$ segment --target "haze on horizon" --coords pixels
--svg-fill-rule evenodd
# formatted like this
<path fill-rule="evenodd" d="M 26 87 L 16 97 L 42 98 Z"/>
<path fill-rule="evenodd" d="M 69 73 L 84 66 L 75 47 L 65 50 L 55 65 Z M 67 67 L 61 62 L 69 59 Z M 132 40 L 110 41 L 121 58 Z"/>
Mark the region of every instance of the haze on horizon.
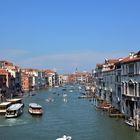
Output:
<path fill-rule="evenodd" d="M 53 0 L 49 1 L 43 0 L 25 0 L 21 1 L 17 0 L 5 0 L 0 2 L 0 60 L 7 60 L 11 61 L 20 66 L 25 67 L 43 69 L 47 68 L 50 69 L 55 69 L 59 72 L 63 73 L 72 72 L 77 68 L 80 70 L 84 70 L 91 71 L 92 68 L 94 68 L 96 63 L 102 63 L 105 58 L 118 58 L 127 56 L 131 52 L 135 52 L 139 51 L 140 47 L 140 17 L 139 19 L 140 7 L 139 9 L 140 1 L 138 0 L 76 0 L 72 0 L 68 1 L 64 0 Z"/>

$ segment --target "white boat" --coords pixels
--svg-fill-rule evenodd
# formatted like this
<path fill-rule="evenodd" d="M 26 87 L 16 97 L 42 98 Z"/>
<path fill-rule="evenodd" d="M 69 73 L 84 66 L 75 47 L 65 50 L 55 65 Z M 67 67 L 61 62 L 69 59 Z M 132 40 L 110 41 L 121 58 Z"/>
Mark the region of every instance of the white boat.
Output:
<path fill-rule="evenodd" d="M 62 138 L 58 138 L 55 140 L 72 140 L 72 138 L 73 137 L 64 135 Z"/>
<path fill-rule="evenodd" d="M 66 88 L 61 89 L 64 91 L 66 91 Z"/>
<path fill-rule="evenodd" d="M 124 122 L 128 125 L 132 127 L 134 127 L 134 120 L 125 120 Z"/>
<path fill-rule="evenodd" d="M 71 93 L 74 91 L 72 90 L 68 91 Z"/>
<path fill-rule="evenodd" d="M 43 111 L 42 106 L 41 106 L 38 104 L 34 103 L 30 103 L 29 106 L 29 110 L 28 110 L 30 114 L 35 115 L 42 115 L 43 113 Z"/>
<path fill-rule="evenodd" d="M 54 102 L 54 99 L 53 98 L 50 98 L 46 99 L 46 102 Z"/>
<path fill-rule="evenodd" d="M 0 104 L 0 114 L 5 114 L 7 109 L 11 104 L 11 102 L 4 102 Z"/>
<path fill-rule="evenodd" d="M 80 86 L 77 88 L 80 90 L 83 88 Z"/>
<path fill-rule="evenodd" d="M 20 98 L 16 98 L 12 99 L 6 99 L 7 102 L 11 102 L 11 104 L 22 103 L 22 99 Z"/>
<path fill-rule="evenodd" d="M 67 97 L 67 94 L 63 94 L 63 97 Z"/>
<path fill-rule="evenodd" d="M 13 104 L 9 107 L 7 108 L 5 116 L 7 118 L 14 118 L 20 116 L 23 112 L 23 104 L 19 103 L 15 104 Z"/>
<path fill-rule="evenodd" d="M 62 100 L 66 103 L 67 103 L 67 99 L 65 98 Z"/>

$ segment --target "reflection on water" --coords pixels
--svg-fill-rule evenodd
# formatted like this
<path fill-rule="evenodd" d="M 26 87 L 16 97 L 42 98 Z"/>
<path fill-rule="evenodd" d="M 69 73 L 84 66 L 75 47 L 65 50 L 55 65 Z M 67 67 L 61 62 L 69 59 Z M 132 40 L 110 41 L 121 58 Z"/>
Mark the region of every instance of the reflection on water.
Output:
<path fill-rule="evenodd" d="M 24 125 L 28 123 L 27 121 L 20 119 L 14 118 L 10 118 L 12 119 L 7 119 L 3 120 L 0 124 L 0 127 L 13 126 L 20 125 Z"/>

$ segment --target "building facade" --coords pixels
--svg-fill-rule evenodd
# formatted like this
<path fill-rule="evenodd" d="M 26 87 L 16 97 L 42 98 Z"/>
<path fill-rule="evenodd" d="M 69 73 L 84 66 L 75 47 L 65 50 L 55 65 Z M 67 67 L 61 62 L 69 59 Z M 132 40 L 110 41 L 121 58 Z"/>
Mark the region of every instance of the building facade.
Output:
<path fill-rule="evenodd" d="M 95 69 L 93 72 L 93 82 L 96 88 L 96 95 L 103 100 L 107 101 L 108 103 L 112 104 L 113 107 L 117 109 L 124 114 L 129 117 L 136 118 L 136 116 L 140 116 L 140 52 L 136 52 L 138 53 L 130 53 L 130 55 L 128 57 L 115 60 L 104 60 L 106 61 L 102 64 L 97 64 Z"/>

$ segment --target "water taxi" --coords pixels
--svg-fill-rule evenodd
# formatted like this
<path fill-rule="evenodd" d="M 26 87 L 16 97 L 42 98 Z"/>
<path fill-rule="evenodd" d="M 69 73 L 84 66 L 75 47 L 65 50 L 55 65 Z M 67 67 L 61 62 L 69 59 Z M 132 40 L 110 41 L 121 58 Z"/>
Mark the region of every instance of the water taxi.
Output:
<path fill-rule="evenodd" d="M 0 104 L 0 114 L 4 114 L 5 115 L 7 109 L 11 104 L 11 102 L 4 102 Z"/>
<path fill-rule="evenodd" d="M 6 99 L 7 102 L 11 102 L 11 104 L 13 104 L 22 103 L 22 99 L 20 98 L 15 98 L 13 99 Z"/>
<path fill-rule="evenodd" d="M 42 115 L 43 113 L 42 106 L 41 106 L 38 104 L 34 103 L 30 103 L 29 106 L 29 113 L 33 115 Z"/>
<path fill-rule="evenodd" d="M 7 108 L 5 116 L 7 118 L 14 118 L 20 116 L 23 112 L 23 104 L 19 103 L 15 104 L 13 104 L 9 107 Z"/>

